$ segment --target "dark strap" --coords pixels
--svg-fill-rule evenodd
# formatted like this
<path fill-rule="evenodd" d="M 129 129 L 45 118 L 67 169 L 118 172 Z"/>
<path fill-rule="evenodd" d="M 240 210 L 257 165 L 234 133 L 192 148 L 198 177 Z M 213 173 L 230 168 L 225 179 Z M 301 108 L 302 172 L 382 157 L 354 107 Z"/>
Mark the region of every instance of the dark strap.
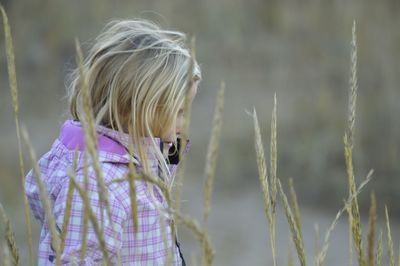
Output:
<path fill-rule="evenodd" d="M 182 261 L 182 266 L 186 266 L 185 260 L 181 251 L 180 244 L 177 240 L 176 238 L 176 245 L 178 248 L 180 257 Z"/>

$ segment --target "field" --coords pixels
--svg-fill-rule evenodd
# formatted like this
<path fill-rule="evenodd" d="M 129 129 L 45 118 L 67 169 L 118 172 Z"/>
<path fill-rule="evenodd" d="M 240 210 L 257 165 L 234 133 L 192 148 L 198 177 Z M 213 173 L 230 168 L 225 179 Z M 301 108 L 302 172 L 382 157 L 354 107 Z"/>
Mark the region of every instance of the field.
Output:
<path fill-rule="evenodd" d="M 322 250 L 325 233 L 346 198 L 353 195 L 348 212 L 344 212 L 332 234 L 325 265 L 345 265 L 352 258 L 353 264 L 370 265 L 367 254 L 370 196 L 372 191 L 376 193 L 378 222 L 375 232 L 375 256 L 380 229 L 383 233 L 383 265 L 391 265 L 385 217 L 385 204 L 388 208 L 394 245 L 393 258 L 397 255 L 399 205 L 397 203 L 399 186 L 400 124 L 396 122 L 399 111 L 398 69 L 399 5 L 392 1 L 343 3 L 339 1 L 325 4 L 314 1 L 299 3 L 271 1 L 267 4 L 255 1 L 190 2 L 174 1 L 169 4 L 139 1 L 131 6 L 122 2 L 112 5 L 104 1 L 96 2 L 96 11 L 90 11 L 95 1 L 87 1 L 76 14 L 77 3 L 67 4 L 60 1 L 24 4 L 20 1 L 4 2 L 10 21 L 14 41 L 19 91 L 19 121 L 26 126 L 37 154 L 43 154 L 57 136 L 59 127 L 66 115 L 63 80 L 67 67 L 74 64 L 75 49 L 73 40 L 76 35 L 83 43 L 97 33 L 106 20 L 112 17 L 146 16 L 189 33 L 196 35 L 196 55 L 202 66 L 204 79 L 193 106 L 190 134 L 193 144 L 187 163 L 183 193 L 182 212 L 202 218 L 204 170 L 207 162 L 207 147 L 213 126 L 212 119 L 218 87 L 221 80 L 226 82 L 222 129 L 218 153 L 208 229 L 211 245 L 215 250 L 214 265 L 273 265 L 273 249 L 277 255 L 276 265 L 287 265 L 289 249 L 295 264 L 314 265 L 315 250 Z M 0 100 L 2 131 L 0 162 L 1 176 L 0 200 L 14 228 L 24 266 L 28 260 L 17 143 L 12 100 L 8 88 L 5 53 L 1 53 L 2 69 Z M 192 236 L 192 232 L 180 224 L 186 257 L 200 263 L 204 250 Z M 270 150 L 271 124 L 275 91 L 277 96 L 276 114 L 277 130 L 277 154 Z M 285 213 L 284 197 L 274 179 L 275 158 L 278 177 L 289 200 L 293 216 L 289 216 L 290 231 Z M 288 183 L 289 177 L 293 179 L 300 207 L 300 215 L 295 211 L 297 205 L 291 199 Z M 257 111 L 263 143 L 253 144 L 257 138 L 254 131 L 254 106 Z M 263 211 L 271 196 L 263 196 L 266 192 L 275 194 L 278 201 L 275 219 L 272 206 Z M 355 200 L 356 187 L 362 183 L 373 167 L 372 178 Z M 23 151 L 26 171 L 31 167 L 28 150 L 25 145 Z M 353 225 L 352 256 L 349 252 L 349 220 Z M 269 188 L 264 190 L 260 178 L 268 172 Z M 32 221 L 35 246 L 39 229 L 36 222 Z M 315 224 L 319 225 L 320 238 L 315 248 Z M 265 149 L 267 164 L 263 171 L 261 146 Z M 24 14 L 25 7 L 35 14 L 43 12 L 46 16 Z M 353 20 L 357 21 L 356 35 L 351 34 Z M 345 132 L 348 138 L 346 159 L 344 139 Z M 290 236 L 300 236 L 294 246 Z M 357 35 L 357 47 L 349 42 Z M 356 102 L 353 98 L 356 83 L 358 88 Z M 270 238 L 276 229 L 276 241 Z M 359 243 L 361 227 L 363 244 Z M 1 39 L 1 46 L 5 49 L 5 40 Z M 356 47 L 358 62 L 354 64 Z M 300 234 L 299 215 L 303 229 Z"/>

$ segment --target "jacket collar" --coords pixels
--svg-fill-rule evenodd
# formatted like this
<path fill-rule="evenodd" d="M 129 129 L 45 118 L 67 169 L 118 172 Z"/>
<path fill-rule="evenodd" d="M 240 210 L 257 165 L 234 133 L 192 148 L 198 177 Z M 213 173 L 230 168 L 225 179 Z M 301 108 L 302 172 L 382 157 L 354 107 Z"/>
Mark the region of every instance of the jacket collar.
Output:
<path fill-rule="evenodd" d="M 129 163 L 130 158 L 129 153 L 129 135 L 101 126 L 97 126 L 96 129 L 97 144 L 100 161 L 108 161 L 124 163 Z M 63 125 L 60 132 L 59 140 L 67 149 L 72 150 L 77 149 L 82 152 L 85 150 L 85 144 L 84 129 L 80 121 L 66 120 Z M 155 158 L 154 152 L 152 152 L 152 139 L 148 138 L 144 138 L 144 147 L 147 155 L 151 161 L 156 161 Z M 153 138 L 153 139 L 157 146 L 160 146 L 161 138 Z M 138 162 L 135 151 L 135 146 L 134 149 L 134 161 Z"/>
<path fill-rule="evenodd" d="M 129 135 L 101 126 L 97 126 L 96 129 L 97 143 L 99 158 L 100 162 L 107 162 L 128 164 L 132 158 L 129 154 Z M 61 129 L 60 135 L 58 139 L 68 150 L 74 150 L 77 148 L 82 153 L 85 149 L 84 131 L 82 125 L 79 121 L 67 120 L 64 123 Z M 154 153 L 152 142 L 153 140 L 159 148 L 162 143 L 161 138 L 143 138 L 145 151 L 150 162 L 150 168 L 154 173 L 158 172 L 159 163 Z M 177 169 L 178 160 L 177 162 L 172 162 L 168 165 L 171 175 L 174 176 Z M 136 166 L 140 168 L 140 163 L 135 151 L 135 147 L 133 144 L 133 161 Z M 186 154 L 190 148 L 190 142 L 188 142 L 182 153 Z"/>

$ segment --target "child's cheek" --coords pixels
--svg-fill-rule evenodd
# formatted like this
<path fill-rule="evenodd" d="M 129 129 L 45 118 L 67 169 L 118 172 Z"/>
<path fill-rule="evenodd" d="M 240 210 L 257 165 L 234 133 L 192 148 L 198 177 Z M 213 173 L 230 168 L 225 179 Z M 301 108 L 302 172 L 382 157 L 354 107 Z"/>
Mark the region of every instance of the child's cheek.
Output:
<path fill-rule="evenodd" d="M 184 121 L 183 115 L 178 115 L 176 122 L 176 133 L 178 136 L 181 132 L 183 125 L 183 119 Z"/>

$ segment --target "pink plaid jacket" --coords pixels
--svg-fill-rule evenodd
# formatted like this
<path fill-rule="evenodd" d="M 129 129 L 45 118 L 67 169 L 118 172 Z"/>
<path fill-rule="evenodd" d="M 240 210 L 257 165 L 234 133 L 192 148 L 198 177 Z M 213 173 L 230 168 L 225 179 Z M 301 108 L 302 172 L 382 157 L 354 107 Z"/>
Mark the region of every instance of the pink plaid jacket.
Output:
<path fill-rule="evenodd" d="M 166 248 L 174 250 L 174 265 L 182 265 L 179 247 L 171 236 L 171 220 L 168 216 L 163 219 L 160 209 L 168 207 L 158 187 L 154 186 L 154 195 L 157 203 L 150 194 L 145 181 L 136 181 L 136 201 L 138 209 L 138 231 L 135 235 L 131 214 L 128 182 L 112 182 L 113 180 L 125 177 L 129 170 L 128 165 L 130 158 L 127 150 L 128 136 L 104 127 L 97 127 L 99 158 L 108 194 L 115 231 L 114 233 L 103 207 L 100 207 L 96 178 L 93 169 L 89 168 L 89 194 L 91 207 L 99 221 L 103 210 L 104 224 L 104 233 L 108 252 L 113 264 L 117 264 L 117 252 L 120 253 L 122 265 L 165 265 L 167 252 Z M 59 137 L 55 141 L 50 151 L 40 158 L 38 164 L 50 198 L 56 222 L 57 230 L 61 231 L 66 203 L 69 180 L 68 174 L 72 166 L 75 148 L 78 147 L 78 164 L 76 180 L 83 186 L 83 160 L 84 140 L 83 129 L 79 123 L 69 120 L 64 123 Z M 51 246 L 51 238 L 48 225 L 40 199 L 39 189 L 31 170 L 26 177 L 26 192 L 33 215 L 42 223 L 39 246 L 38 265 L 55 265 L 55 254 Z M 65 248 L 61 257 L 63 265 L 69 265 L 74 261 L 79 262 L 82 239 L 83 217 L 83 202 L 76 190 L 73 195 L 71 213 L 65 244 Z M 89 221 L 89 229 L 87 237 L 87 254 L 84 262 L 80 262 L 79 265 L 102 265 L 103 256 L 99 246 L 99 242 Z M 153 173 L 157 175 L 159 170 L 157 161 L 148 149 L 148 155 Z M 174 175 L 176 165 L 170 167 L 170 171 Z M 139 172 L 140 168 L 137 160 L 134 160 L 136 167 Z M 167 235 L 167 247 L 164 240 Z M 162 233 L 166 227 L 166 234 Z"/>

